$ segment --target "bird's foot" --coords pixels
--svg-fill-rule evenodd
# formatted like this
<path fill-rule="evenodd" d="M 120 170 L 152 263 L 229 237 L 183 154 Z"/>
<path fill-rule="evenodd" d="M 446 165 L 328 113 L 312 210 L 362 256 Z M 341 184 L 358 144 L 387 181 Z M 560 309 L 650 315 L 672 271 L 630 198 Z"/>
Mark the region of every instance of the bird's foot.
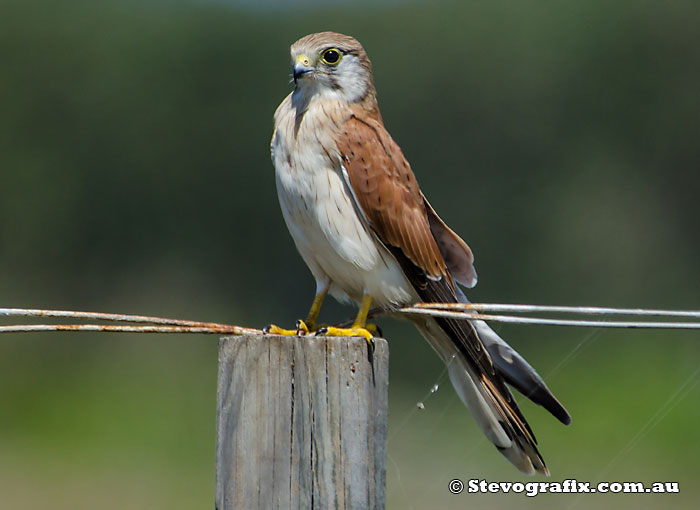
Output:
<path fill-rule="evenodd" d="M 326 336 L 347 337 L 362 337 L 369 343 L 373 341 L 372 333 L 366 328 L 362 327 L 354 327 L 344 328 L 332 326 L 323 327 L 316 331 L 316 335 Z"/>
<path fill-rule="evenodd" d="M 368 323 L 363 327 L 374 337 L 382 337 L 383 335 L 382 330 L 377 324 L 373 323 Z M 353 321 L 349 320 L 350 321 L 342 322 L 336 325 L 336 328 L 354 328 L 357 326 L 351 325 Z M 327 325 L 319 325 L 318 328 L 319 329 L 327 328 Z M 354 336 L 353 334 L 348 336 Z"/>
<path fill-rule="evenodd" d="M 372 351 L 374 350 L 374 338 L 368 327 L 355 327 L 343 328 L 331 326 L 327 327 L 323 327 L 316 331 L 316 335 L 324 336 L 347 337 L 361 337 L 365 339 Z M 376 331 L 376 327 L 372 328 Z"/>
<path fill-rule="evenodd" d="M 369 324 L 365 327 L 352 326 L 348 328 L 343 328 L 331 326 L 326 327 L 322 327 L 315 332 L 317 336 L 353 337 L 359 337 L 364 338 L 367 343 L 368 349 L 368 359 L 373 368 L 373 358 L 375 347 L 374 337 L 370 331 L 370 329 L 376 331 L 376 326 L 372 324 Z"/>
<path fill-rule="evenodd" d="M 373 323 L 368 323 L 365 325 L 365 329 L 370 332 L 372 336 L 376 336 L 381 337 L 382 335 L 382 331 L 380 327 L 377 324 Z"/>
<path fill-rule="evenodd" d="M 263 329 L 263 333 L 268 334 L 272 334 L 286 336 L 301 336 L 309 334 L 310 330 L 304 321 L 300 319 L 296 323 L 296 329 L 284 329 L 277 326 L 273 324 L 268 325 Z"/>

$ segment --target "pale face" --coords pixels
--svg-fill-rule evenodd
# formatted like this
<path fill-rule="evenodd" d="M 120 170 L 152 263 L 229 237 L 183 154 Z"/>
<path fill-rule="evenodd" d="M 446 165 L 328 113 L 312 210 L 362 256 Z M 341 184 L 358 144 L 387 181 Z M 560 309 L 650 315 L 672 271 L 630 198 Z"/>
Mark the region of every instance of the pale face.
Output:
<path fill-rule="evenodd" d="M 361 49 L 343 47 L 342 43 L 335 44 L 330 40 L 319 45 L 297 44 L 292 46 L 291 52 L 293 72 L 295 84 L 295 93 L 299 92 L 305 96 L 309 94 L 318 94 L 326 97 L 330 96 L 350 102 L 354 102 L 363 98 L 366 94 L 370 85 L 371 75 L 366 57 L 362 60 L 364 54 Z"/>

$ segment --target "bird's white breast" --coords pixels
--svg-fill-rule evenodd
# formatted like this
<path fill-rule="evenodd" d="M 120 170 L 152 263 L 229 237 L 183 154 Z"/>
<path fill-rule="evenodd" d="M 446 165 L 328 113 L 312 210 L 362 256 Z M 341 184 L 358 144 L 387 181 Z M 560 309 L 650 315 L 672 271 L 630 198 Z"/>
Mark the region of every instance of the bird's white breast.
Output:
<path fill-rule="evenodd" d="M 381 243 L 360 215 L 349 188 L 342 174 L 341 160 L 335 142 L 339 122 L 343 122 L 342 105 L 331 102 L 310 102 L 297 130 L 295 126 L 296 113 L 289 95 L 275 113 L 275 131 L 272 141 L 272 157 L 276 172 L 277 191 L 284 218 L 298 250 L 318 282 L 330 284 L 330 293 L 337 298 L 359 301 L 364 293 L 369 293 L 379 306 L 401 305 L 416 301 L 417 297 L 396 260 Z"/>

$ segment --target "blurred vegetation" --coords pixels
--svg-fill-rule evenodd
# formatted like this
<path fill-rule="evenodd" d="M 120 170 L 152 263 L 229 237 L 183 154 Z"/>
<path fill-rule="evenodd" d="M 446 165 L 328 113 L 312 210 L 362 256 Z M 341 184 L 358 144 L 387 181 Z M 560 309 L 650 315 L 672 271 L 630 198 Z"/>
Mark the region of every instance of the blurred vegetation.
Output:
<path fill-rule="evenodd" d="M 277 203 L 268 148 L 274 108 L 290 90 L 287 46 L 305 33 L 330 29 L 356 35 L 372 58 L 385 123 L 406 154 L 434 207 L 473 248 L 481 283 L 469 296 L 480 301 L 700 308 L 700 31 L 700 8 L 696 2 L 428 2 L 264 4 L 178 0 L 174 2 L 6 0 L 0 6 L 0 299 L 1 305 L 130 312 L 261 326 L 271 321 L 290 324 L 306 311 L 314 286 L 285 229 Z M 210 337 L 54 334 L 0 337 L 0 508 L 93 508 L 97 499 L 101 508 L 208 508 L 213 500 L 216 340 Z M 695 481 L 700 471 L 698 360 L 698 333 L 593 331 L 523 327 L 498 329 L 538 368 L 574 416 L 573 426 L 565 429 L 538 408 L 523 404 L 556 481 L 566 478 L 681 482 L 681 495 L 663 497 L 664 506 L 693 508 L 700 493 Z M 451 478 L 523 479 L 482 438 L 453 393 L 439 363 L 415 331 L 400 322 L 382 323 L 392 349 L 388 478 L 389 508 L 570 506 L 573 500 L 565 496 L 449 495 L 446 485 Z M 661 497 L 588 496 L 578 506 L 658 508 Z M 623 448 L 661 408 L 664 417 L 630 448 Z M 352 310 L 329 303 L 323 314 L 331 321 L 350 316 Z"/>

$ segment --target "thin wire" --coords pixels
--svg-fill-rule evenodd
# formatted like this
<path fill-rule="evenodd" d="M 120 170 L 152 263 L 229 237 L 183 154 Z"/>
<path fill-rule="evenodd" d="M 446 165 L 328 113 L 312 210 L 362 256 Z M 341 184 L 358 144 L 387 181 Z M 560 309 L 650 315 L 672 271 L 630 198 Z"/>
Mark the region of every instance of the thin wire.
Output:
<path fill-rule="evenodd" d="M 247 334 L 262 334 L 262 331 L 230 325 L 210 324 L 206 326 L 181 326 L 147 325 L 136 326 L 132 325 L 110 325 L 88 324 L 64 324 L 52 325 L 40 324 L 38 325 L 20 325 L 0 326 L 0 333 L 16 333 L 61 331 L 84 332 L 82 331 L 97 332 L 143 333 L 152 333 L 171 334 L 175 333 L 224 334 L 240 335 Z"/>
<path fill-rule="evenodd" d="M 575 359 L 582 351 L 584 347 L 586 347 L 592 343 L 596 337 L 600 335 L 601 330 L 593 330 L 586 334 L 580 342 L 556 365 L 552 368 L 544 378 L 544 379 L 549 380 Z"/>
<path fill-rule="evenodd" d="M 399 425 L 395 427 L 392 433 L 387 440 L 387 447 L 396 436 L 405 426 L 408 422 L 419 409 L 418 405 L 413 405 L 411 411 L 407 414 Z M 452 361 L 452 359 L 449 363 L 445 364 L 437 379 L 430 389 L 418 403 L 424 403 L 436 392 L 432 390 L 436 386 L 440 386 L 448 371 L 449 365 Z"/>
<path fill-rule="evenodd" d="M 435 488 L 441 484 L 445 484 L 448 478 L 437 477 L 432 477 L 432 482 L 424 485 L 420 495 L 423 497 L 414 500 L 414 504 L 423 503 L 425 498 L 433 498 Z M 476 439 L 472 440 L 467 451 L 461 454 L 462 459 L 473 459 L 473 453 L 477 451 L 483 444 L 486 440 L 484 434 L 479 434 Z M 452 407 L 455 400 L 462 404 L 457 395 L 453 390 L 451 399 L 447 401 L 441 415 L 431 423 L 431 427 L 436 427 L 446 413 L 449 408 Z M 449 478 L 454 478 L 454 476 L 461 477 L 463 472 L 467 469 L 459 470 L 453 467 L 454 471 Z M 420 504 L 419 508 L 430 508 L 431 505 Z M 466 467 L 469 463 L 468 460 L 459 464 Z"/>
<path fill-rule="evenodd" d="M 646 316 L 660 316 L 679 317 L 700 318 L 700 310 L 672 310 L 629 308 L 620 308 L 585 306 L 580 307 L 553 305 L 504 304 L 482 303 L 417 303 L 415 307 L 434 309 L 491 312 L 510 312 L 531 313 L 536 312 L 580 314 L 587 315 L 623 315 Z"/>
<path fill-rule="evenodd" d="M 401 474 L 399 465 L 397 461 L 393 458 L 391 454 L 387 451 L 387 458 L 395 468 L 396 474 L 394 483 L 397 484 L 393 487 L 387 493 L 387 499 L 394 494 L 396 490 L 396 486 L 401 490 L 401 493 L 405 493 L 406 489 L 401 479 Z M 387 483 L 391 478 L 387 475 Z M 388 482 L 386 486 L 388 487 Z"/>
<path fill-rule="evenodd" d="M 495 315 L 432 309 L 424 307 L 407 307 L 390 312 L 394 314 L 413 315 L 425 315 L 463 320 L 479 320 L 508 323 L 539 325 L 584 327 L 623 328 L 668 329 L 700 329 L 700 322 L 656 322 L 634 321 L 601 321 L 556 319 Z"/>
<path fill-rule="evenodd" d="M 694 384 L 690 385 L 691 381 L 700 373 L 700 367 L 698 367 L 671 395 L 664 403 L 645 423 L 640 429 L 605 467 L 596 477 L 596 482 L 608 473 L 610 468 L 625 454 L 630 452 L 644 437 L 647 434 L 667 416 L 670 411 L 691 391 L 700 383 L 700 379 L 696 380 Z"/>
<path fill-rule="evenodd" d="M 700 318 L 700 311 L 659 310 L 651 309 L 621 309 L 613 308 L 494 304 L 440 303 L 421 303 L 416 305 L 393 311 L 379 313 L 418 315 L 425 315 L 465 320 L 479 319 L 491 322 L 564 326 L 619 328 L 689 329 L 700 329 L 700 322 L 655 322 L 633 321 L 600 321 L 522 317 L 507 315 L 492 315 L 475 313 L 476 310 L 507 311 L 528 313 L 538 311 L 565 313 L 616 315 L 632 315 Z M 0 308 L 0 316 L 11 317 L 21 316 L 30 317 L 72 318 L 137 323 L 172 327 L 99 326 L 85 324 L 65 326 L 45 325 L 20 325 L 0 326 L 0 333 L 9 333 L 47 331 L 100 331 L 150 333 L 262 334 L 260 330 L 223 324 L 146 316 L 91 312 L 14 308 Z M 379 312 L 373 311 L 374 316 Z"/>
<path fill-rule="evenodd" d="M 409 421 L 415 414 L 420 409 L 417 405 L 413 405 L 411 409 L 398 426 L 394 428 L 387 440 L 387 451 L 389 446 L 403 428 L 404 429 Z M 440 386 L 448 370 L 448 364 L 445 365 L 431 388 L 423 397 L 419 403 L 423 403 L 429 399 L 436 391 L 433 389 Z M 397 473 L 397 478 L 398 486 L 402 493 L 405 493 L 406 489 L 401 480 L 399 465 L 387 452 L 387 457 L 393 462 L 396 467 Z M 387 492 L 387 497 L 392 496 L 396 490 L 396 486 Z"/>
<path fill-rule="evenodd" d="M 171 325 L 188 325 L 201 324 L 200 322 L 139 315 L 134 315 L 96 312 L 74 311 L 43 309 L 5 308 L 0 308 L 0 316 L 17 316 L 40 317 L 73 318 L 141 323 Z"/>
<path fill-rule="evenodd" d="M 15 316 L 34 317 L 69 318 L 80 319 L 138 323 L 192 327 L 233 327 L 237 328 L 240 326 L 232 326 L 208 322 L 166 318 L 140 315 L 119 314 L 111 313 L 60 310 L 40 309 L 9 308 L 0 308 L 0 317 L 17 317 Z M 250 329 L 251 333 L 259 330 Z"/>
<path fill-rule="evenodd" d="M 700 378 L 690 385 L 691 381 L 700 373 L 700 367 L 699 366 L 667 399 L 645 423 L 638 431 L 620 450 L 596 476 L 593 481 L 592 485 L 596 485 L 601 479 L 607 475 L 609 471 L 620 458 L 634 449 L 644 437 L 666 417 L 674 407 L 676 407 L 684 398 L 700 384 Z M 582 498 L 580 494 L 568 508 L 570 510 L 576 506 Z"/>

